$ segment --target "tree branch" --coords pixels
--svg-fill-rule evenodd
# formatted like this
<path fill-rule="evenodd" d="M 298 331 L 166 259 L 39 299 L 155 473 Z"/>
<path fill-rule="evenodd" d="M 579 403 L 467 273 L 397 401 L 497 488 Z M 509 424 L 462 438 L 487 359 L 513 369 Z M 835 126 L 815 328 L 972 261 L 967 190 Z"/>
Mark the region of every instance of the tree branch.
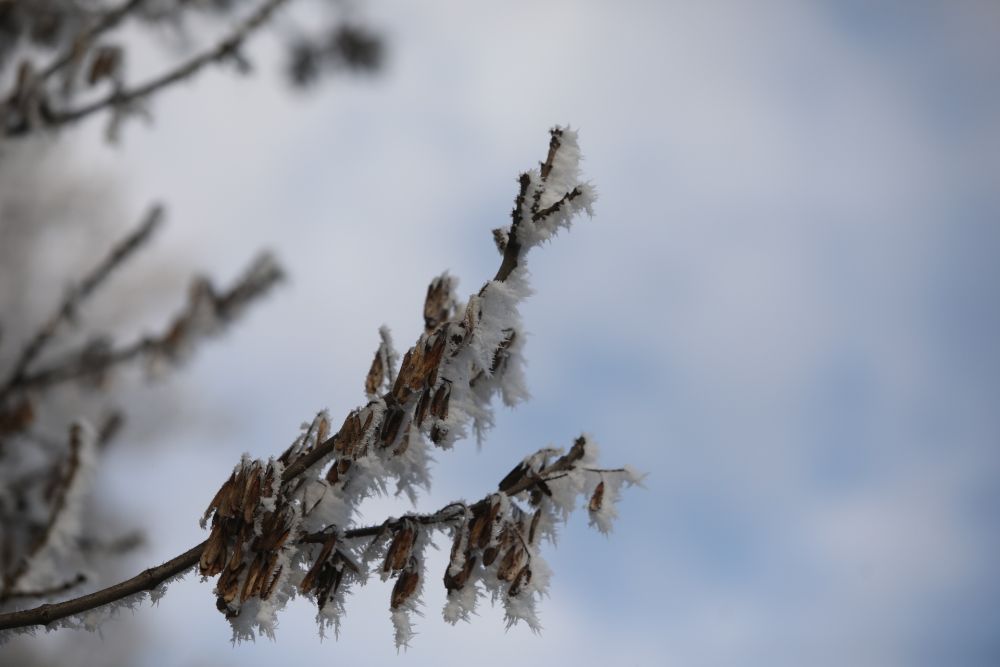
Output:
<path fill-rule="evenodd" d="M 39 82 L 45 81 L 56 73 L 82 56 L 97 37 L 115 27 L 129 14 L 139 7 L 144 0 L 127 0 L 120 5 L 108 11 L 98 18 L 97 22 L 90 28 L 78 36 L 66 52 L 49 64 L 39 75 Z"/>
<path fill-rule="evenodd" d="M 312 445 L 307 437 L 298 439 L 279 460 L 284 465 L 280 479 L 281 492 L 268 491 L 281 497 L 296 479 L 335 453 L 340 457 L 327 474 L 326 481 L 330 485 L 346 481 L 345 474 L 368 447 L 368 439 L 388 447 L 398 440 L 404 416 L 411 420 L 406 428 L 418 428 L 427 410 L 443 421 L 452 381 L 437 374 L 443 366 L 445 348 L 453 358 L 468 345 L 483 314 L 477 299 L 488 293 L 489 282 L 472 298 L 462 321 L 443 321 L 430 332 L 425 332 L 407 354 L 395 382 L 376 403 L 381 403 L 379 418 L 374 420 L 374 411 L 354 410 L 337 433 L 325 439 L 325 416 Z M 261 498 L 262 489 L 269 484 L 259 461 L 241 464 L 210 503 L 206 518 L 214 512 L 212 537 L 165 563 L 128 580 L 80 598 L 7 614 L 0 614 L 0 630 L 46 624 L 151 589 L 198 563 L 211 540 L 215 550 L 228 539 L 226 524 L 214 522 L 221 517 L 239 516 L 235 523 L 248 521 Z M 530 490 L 532 504 L 538 504 L 542 495 L 552 495 L 546 483 L 578 468 L 585 457 L 585 439 L 580 437 L 566 454 L 547 465 L 549 458 L 559 452 L 543 449 L 517 466 L 499 484 L 499 492 L 511 498 Z M 517 269 L 529 247 L 538 242 L 537 231 L 523 244 L 517 234 L 521 226 L 534 224 L 524 213 L 528 188 L 532 185 L 530 175 L 522 174 L 515 204 L 512 229 L 494 282 L 503 282 Z M 349 529 L 337 535 L 348 539 L 375 536 L 392 529 L 401 529 L 405 521 L 434 526 L 466 517 L 468 508 L 463 503 L 452 503 L 433 514 L 409 516 L 383 524 Z M 562 131 L 555 129 L 547 163 L 552 164 Z M 289 534 L 277 529 L 272 547 L 267 547 L 260 553 L 271 553 Z M 565 204 L 581 192 L 575 188 L 558 201 Z M 510 338 L 490 343 L 491 346 L 509 344 Z M 488 496 L 472 507 L 493 503 Z M 545 182 L 533 192 L 536 203 Z M 436 424 L 430 431 L 432 440 L 437 443 Z M 396 456 L 406 448 L 402 446 L 386 456 Z M 306 541 L 316 541 L 316 535 L 304 535 Z M 512 588 L 519 585 L 520 578 L 513 580 Z M 415 585 L 414 572 L 408 582 Z M 270 516 L 282 518 L 272 510 Z M 233 554 L 244 555 L 238 548 Z M 273 462 L 266 467 L 274 471 Z M 220 503 L 228 508 L 223 513 Z"/>
<path fill-rule="evenodd" d="M 20 356 L 7 380 L 0 389 L 0 403 L 23 382 L 31 364 L 55 337 L 61 325 L 72 320 L 78 308 L 108 277 L 117 268 L 147 241 L 163 219 L 163 207 L 157 203 L 151 207 L 140 225 L 113 247 L 106 258 L 102 261 L 74 287 L 69 290 L 58 308 L 28 343 Z"/>
<path fill-rule="evenodd" d="M 207 540 L 162 564 L 144 571 L 132 578 L 93 593 L 62 602 L 46 604 L 30 609 L 0 615 L 0 630 L 5 630 L 33 626 L 44 625 L 109 604 L 143 591 L 152 590 L 165 581 L 193 567 L 198 563 L 207 544 Z M 466 504 L 453 502 L 430 514 L 412 514 L 379 524 L 353 528 L 338 534 L 345 540 L 376 536 L 385 531 L 398 529 L 407 521 L 430 526 L 445 524 L 464 518 Z M 582 439 L 578 439 L 579 451 L 576 444 L 570 452 L 534 475 L 526 475 L 501 492 L 512 498 L 563 472 L 573 468 L 578 459 L 577 452 L 582 456 Z M 321 542 L 325 535 L 316 534 L 302 536 L 303 542 Z M 293 476 L 282 476 L 286 483 L 295 478 Z M 297 474 L 305 471 L 303 467 Z M 488 501 L 484 499 L 477 504 Z"/>
<path fill-rule="evenodd" d="M 109 107 L 124 108 L 163 89 L 174 83 L 196 74 L 208 65 L 238 55 L 238 49 L 249 35 L 266 23 L 274 12 L 289 0 L 266 0 L 231 33 L 214 47 L 195 56 L 176 67 L 142 84 L 113 91 L 104 97 L 74 109 L 58 110 L 46 109 L 41 119 L 49 126 L 59 126 L 71 124 Z M 6 134 L 10 137 L 27 135 L 33 128 L 28 118 L 24 118 L 21 122 L 6 129 Z"/>

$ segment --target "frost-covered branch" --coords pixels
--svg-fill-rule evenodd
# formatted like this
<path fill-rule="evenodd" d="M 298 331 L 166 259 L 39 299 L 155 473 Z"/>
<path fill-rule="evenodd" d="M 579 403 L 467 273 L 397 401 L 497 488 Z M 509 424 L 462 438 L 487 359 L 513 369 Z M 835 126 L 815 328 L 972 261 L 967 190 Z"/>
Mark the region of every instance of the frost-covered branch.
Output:
<path fill-rule="evenodd" d="M 595 192 L 580 180 L 577 135 L 568 129 L 553 128 L 546 161 L 520 176 L 511 225 L 493 233 L 503 258 L 495 277 L 461 303 L 454 294 L 456 281 L 445 273 L 429 285 L 423 309 L 425 330 L 396 367 L 396 355 L 386 328 L 365 380 L 366 405 L 351 411 L 335 433 L 327 411 L 320 411 L 282 455 L 264 462 L 245 455 L 208 505 L 201 522 L 211 530 L 208 540 L 165 564 L 125 582 L 79 599 L 0 616 L 0 628 L 30 627 L 128 601 L 145 589 L 161 591 L 165 582 L 197 563 L 200 575 L 216 577 L 217 606 L 232 623 L 236 640 L 274 634 L 277 613 L 295 595 L 307 595 L 317 603 L 319 628 L 338 627 L 348 591 L 377 571 L 383 580 L 396 579 L 389 601 L 398 646 L 407 644 L 411 635 L 410 615 L 417 607 L 426 577 L 423 556 L 434 530 L 447 530 L 454 542 L 443 582 L 449 594 L 444 616 L 450 622 L 468 618 L 482 594 L 504 603 L 508 625 L 523 620 L 538 630 L 535 602 L 546 590 L 549 570 L 539 550 L 540 538 L 554 539 L 556 524 L 567 517 L 579 496 L 585 498 L 592 524 L 607 533 L 622 484 L 637 483 L 641 477 L 629 468 L 595 468 L 596 448 L 587 437 L 579 437 L 568 452 L 546 448 L 524 459 L 500 481 L 497 491 L 474 503 L 454 502 L 431 514 L 411 514 L 373 526 L 353 525 L 359 504 L 369 496 L 387 493 L 391 484 L 415 501 L 418 489 L 429 487 L 428 442 L 446 449 L 473 432 L 480 439 L 493 423 L 492 400 L 498 396 L 510 406 L 525 398 L 522 363 L 523 334 L 518 308 L 528 293 L 526 260 L 529 250 L 550 238 L 582 211 L 589 213 Z M 67 624 L 91 626 L 88 620 L 66 620 Z"/>
<path fill-rule="evenodd" d="M 471 504 L 455 501 L 430 514 L 411 514 L 374 525 L 354 527 L 338 532 L 335 526 L 298 536 L 297 546 L 312 553 L 313 567 L 299 574 L 298 590 L 316 599 L 323 620 L 325 606 L 341 605 L 352 577 L 363 583 L 370 572 L 380 568 L 388 576 L 405 570 L 421 530 L 451 530 L 455 540 L 449 565 L 442 578 L 450 596 L 444 614 L 452 622 L 468 618 L 481 591 L 476 591 L 476 581 L 496 577 L 495 587 L 517 581 L 510 578 L 512 562 L 524 556 L 506 557 L 515 540 L 526 549 L 534 547 L 531 557 L 538 567 L 537 543 L 540 537 L 554 538 L 557 519 L 572 511 L 575 496 L 591 497 L 588 506 L 591 516 L 611 509 L 610 505 L 595 507 L 594 492 L 604 476 L 614 476 L 617 485 L 639 483 L 642 477 L 628 468 L 602 470 L 585 466 L 596 457 L 596 447 L 582 435 L 567 453 L 546 464 L 559 450 L 546 449 L 526 458 L 499 484 L 500 491 Z M 209 563 L 220 554 L 210 538 L 159 566 L 147 569 L 133 578 L 85 596 L 32 609 L 0 615 L 0 630 L 46 625 L 128 599 L 146 591 L 152 591 L 201 562 Z M 273 551 L 289 540 L 283 529 L 275 536 L 276 522 L 256 536 L 259 545 L 269 544 Z M 395 612 L 410 600 L 410 594 L 394 589 L 391 608 Z M 213 505 L 238 486 L 236 472 L 213 501 Z M 516 597 L 526 591 L 529 575 L 522 573 L 520 585 L 505 594 Z M 231 518 L 235 516 L 232 504 L 221 509 Z M 243 471 L 262 471 L 251 462 Z M 239 481 L 245 484 L 249 478 L 245 475 Z M 219 563 L 224 566 L 228 561 L 224 556 Z M 494 567 L 498 555 L 505 556 Z M 359 562 L 367 568 L 363 574 Z M 81 623 L 69 622 L 71 628 Z M 529 513 L 522 504 L 535 511 Z M 358 554 L 356 562 L 350 554 Z"/>

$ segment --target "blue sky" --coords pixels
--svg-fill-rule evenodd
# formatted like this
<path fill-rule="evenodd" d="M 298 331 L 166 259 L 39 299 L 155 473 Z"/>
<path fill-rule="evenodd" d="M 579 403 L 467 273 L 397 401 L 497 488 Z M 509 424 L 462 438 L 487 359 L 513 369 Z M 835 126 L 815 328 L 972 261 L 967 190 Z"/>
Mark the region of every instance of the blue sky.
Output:
<path fill-rule="evenodd" d="M 548 443 L 566 444 L 583 429 L 597 438 L 607 464 L 629 463 L 650 473 L 645 490 L 627 492 L 616 533 L 605 540 L 576 515 L 548 559 L 556 574 L 537 638 L 522 626 L 504 633 L 499 610 L 455 629 L 440 620 L 441 592 L 431 595 L 407 664 L 464 664 L 473 652 L 482 664 L 539 663 L 814 665 L 995 664 L 1000 657 L 1000 585 L 995 563 L 1000 529 L 1000 349 L 1000 12 L 992 3 L 750 3 L 376 2 L 365 13 L 390 36 L 390 67 L 370 82 L 338 80 L 307 96 L 288 95 L 267 60 L 275 44 L 259 40 L 260 72 L 249 80 L 216 71 L 153 102 L 153 126 L 131 125 L 118 149 L 101 145 L 99 123 L 87 124 L 75 141 L 75 158 L 127 183 L 121 210 L 138 212 L 152 197 L 169 202 L 171 222 L 158 251 L 225 278 L 262 245 L 275 249 L 293 280 L 222 342 L 208 347 L 169 388 L 194 399 L 177 416 L 194 427 L 166 429 L 148 478 L 115 478 L 150 455 L 121 447 L 106 472 L 106 503 L 132 503 L 136 519 L 154 514 L 160 527 L 144 559 L 167 558 L 202 538 L 195 518 L 243 450 L 262 457 L 283 450 L 301 422 L 323 406 L 340 415 L 363 400 L 361 383 L 382 322 L 390 325 L 401 348 L 416 337 L 425 283 L 445 268 L 461 278 L 461 291 L 475 291 L 497 264 L 488 230 L 505 222 L 518 172 L 543 157 L 547 127 L 564 122 L 579 128 L 585 171 L 601 192 L 594 217 L 531 256 L 535 294 L 524 308 L 531 403 L 504 411 L 481 453 L 472 442 L 439 456 L 434 489 L 421 508 L 483 494 L 520 457 Z M 287 611 L 276 642 L 231 648 L 207 584 L 178 584 L 159 605 L 105 629 L 106 645 L 126 630 L 143 639 L 147 664 L 267 664 L 276 659 L 394 660 L 385 589 L 364 590 L 350 607 L 341 640 L 319 644 L 307 603 Z M 188 482 L 177 498 L 134 500 L 143 486 L 182 476 Z M 403 508 L 381 500 L 369 509 L 372 521 Z M 136 68 L 156 61 L 147 49 Z"/>

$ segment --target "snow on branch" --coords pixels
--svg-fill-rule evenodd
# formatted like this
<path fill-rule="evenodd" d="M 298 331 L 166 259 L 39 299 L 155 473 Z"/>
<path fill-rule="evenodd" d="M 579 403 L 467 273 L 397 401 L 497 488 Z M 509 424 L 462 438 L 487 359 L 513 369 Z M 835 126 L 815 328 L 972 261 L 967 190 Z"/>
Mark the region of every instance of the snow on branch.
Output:
<path fill-rule="evenodd" d="M 546 592 L 549 570 L 538 548 L 542 538 L 554 540 L 556 527 L 583 497 L 593 524 L 606 533 L 614 516 L 620 487 L 641 481 L 631 468 L 596 469 L 596 445 L 582 435 L 567 452 L 549 447 L 525 458 L 499 482 L 498 490 L 475 502 L 456 501 L 431 514 L 410 514 L 372 526 L 358 526 L 353 522 L 363 499 L 394 490 L 416 500 L 417 490 L 429 487 L 429 446 L 448 448 L 474 431 L 480 439 L 493 422 L 493 398 L 512 405 L 526 397 L 522 365 L 523 332 L 518 307 L 529 292 L 526 263 L 527 252 L 570 224 L 578 212 L 590 212 L 595 196 L 592 186 L 580 181 L 577 134 L 566 128 L 553 128 L 545 162 L 520 176 L 511 225 L 493 234 L 503 257 L 497 275 L 460 305 L 454 294 L 456 280 L 444 273 L 429 285 L 423 310 L 425 329 L 396 368 L 396 355 L 385 327 L 364 386 L 368 403 L 351 411 L 334 433 L 328 412 L 319 412 L 282 454 L 265 462 L 244 456 L 209 504 L 201 523 L 210 527 L 209 539 L 191 550 L 128 581 L 76 600 L 0 616 L 0 628 L 24 628 L 58 621 L 77 626 L 72 616 L 126 599 L 157 586 L 197 564 L 201 576 L 216 577 L 217 606 L 232 623 L 235 640 L 274 635 L 277 613 L 297 594 L 314 599 L 320 628 L 338 629 L 349 591 L 366 583 L 372 574 L 395 580 L 389 603 L 397 646 L 407 645 L 412 637 L 411 619 L 427 580 L 424 552 L 436 529 L 452 538 L 451 558 L 442 578 L 449 597 L 443 615 L 451 623 L 470 618 L 480 597 L 504 604 L 508 626 L 522 620 L 538 631 L 536 601 Z"/>

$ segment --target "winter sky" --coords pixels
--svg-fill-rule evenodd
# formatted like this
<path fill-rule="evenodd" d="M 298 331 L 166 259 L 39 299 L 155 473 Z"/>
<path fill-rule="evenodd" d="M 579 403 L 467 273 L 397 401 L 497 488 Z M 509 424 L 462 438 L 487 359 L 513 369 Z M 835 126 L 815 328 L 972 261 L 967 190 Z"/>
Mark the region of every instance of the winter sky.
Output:
<path fill-rule="evenodd" d="M 173 587 L 159 605 L 105 626 L 104 651 L 127 633 L 143 642 L 137 658 L 147 665 L 300 664 L 313 661 L 408 664 L 833 665 L 985 665 L 1000 662 L 1000 348 L 1000 9 L 992 2 L 426 2 L 372 1 L 360 14 L 386 33 L 390 49 L 387 70 L 371 80 L 335 79 L 308 95 L 291 94 L 277 76 L 273 39 L 255 40 L 256 76 L 214 71 L 155 100 L 152 125 L 130 124 L 118 148 L 100 142 L 101 122 L 90 122 L 74 139 L 74 159 L 123 183 L 122 226 L 131 222 L 152 198 L 168 203 L 169 223 L 158 248 L 227 281 L 261 247 L 272 248 L 292 279 L 221 342 L 207 345 L 171 387 L 192 401 L 174 406 L 178 426 L 163 432 L 154 448 L 119 447 L 105 469 L 103 501 L 125 506 L 136 523 L 155 524 L 143 565 L 172 556 L 204 538 L 196 520 L 243 450 L 262 457 L 280 452 L 320 407 L 340 416 L 363 401 L 362 382 L 384 322 L 402 349 L 418 336 L 425 284 L 445 268 L 460 278 L 460 293 L 475 291 L 498 265 L 489 230 L 506 222 L 519 172 L 543 157 L 550 125 L 579 127 L 585 172 L 600 192 L 595 215 L 530 256 L 535 294 L 525 308 L 530 403 L 501 411 L 483 450 L 470 441 L 438 456 L 433 492 L 419 502 L 422 509 L 485 494 L 519 458 L 547 444 L 566 445 L 582 430 L 596 438 L 608 466 L 628 463 L 649 473 L 646 489 L 626 492 L 615 533 L 607 540 L 574 515 L 548 560 L 555 573 L 539 637 L 521 625 L 505 633 L 501 611 L 487 607 L 473 624 L 450 627 L 439 616 L 444 593 L 432 585 L 412 649 L 395 657 L 386 585 L 371 585 L 350 602 L 340 639 L 319 642 L 310 605 L 302 600 L 284 612 L 277 640 L 233 647 L 208 585 L 189 579 Z M 370 505 L 367 520 L 407 510 L 388 499 Z M 175 496 L 149 496 L 147 488 L 168 488 Z M 89 652 L 100 639 L 75 637 Z"/>

